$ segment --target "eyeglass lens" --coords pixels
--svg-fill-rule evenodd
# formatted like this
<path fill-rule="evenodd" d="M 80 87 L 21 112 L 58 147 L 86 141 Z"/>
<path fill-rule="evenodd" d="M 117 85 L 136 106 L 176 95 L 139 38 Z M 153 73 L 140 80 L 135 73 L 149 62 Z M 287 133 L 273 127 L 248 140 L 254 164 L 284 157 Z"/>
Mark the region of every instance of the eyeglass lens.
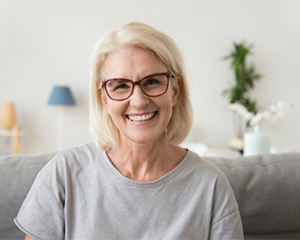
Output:
<path fill-rule="evenodd" d="M 168 85 L 168 76 L 164 74 L 159 74 L 161 75 L 156 75 L 148 77 L 145 78 L 135 83 L 130 80 L 124 79 L 118 79 L 108 80 L 105 87 L 108 94 L 110 98 L 117 100 L 121 100 L 129 98 L 132 93 L 135 84 L 141 85 L 140 86 L 143 92 L 147 95 L 151 97 L 158 96 L 163 94 L 167 91 Z"/>

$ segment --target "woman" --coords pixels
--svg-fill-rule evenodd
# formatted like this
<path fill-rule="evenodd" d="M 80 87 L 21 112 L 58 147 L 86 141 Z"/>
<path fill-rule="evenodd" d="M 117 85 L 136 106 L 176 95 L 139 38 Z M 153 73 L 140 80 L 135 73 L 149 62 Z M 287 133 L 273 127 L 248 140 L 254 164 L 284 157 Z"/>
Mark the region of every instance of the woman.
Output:
<path fill-rule="evenodd" d="M 90 103 L 91 125 L 96 143 L 91 143 L 61 152 L 40 172 L 15 221 L 18 226 L 27 234 L 26 239 L 183 239 L 243 239 L 242 228 L 237 205 L 230 187 L 224 176 L 215 168 L 190 151 L 177 146 L 187 135 L 191 125 L 191 110 L 181 55 L 173 41 L 165 34 L 147 25 L 140 23 L 129 23 L 106 34 L 95 47 L 91 77 L 91 99 Z"/>

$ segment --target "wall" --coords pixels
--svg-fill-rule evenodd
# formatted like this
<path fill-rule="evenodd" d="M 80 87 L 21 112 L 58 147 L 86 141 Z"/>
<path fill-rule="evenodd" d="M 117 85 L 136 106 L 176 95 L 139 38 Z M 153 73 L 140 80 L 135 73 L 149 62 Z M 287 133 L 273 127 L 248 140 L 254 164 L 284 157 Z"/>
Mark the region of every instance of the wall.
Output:
<path fill-rule="evenodd" d="M 194 125 L 187 141 L 198 141 L 219 146 L 227 146 L 233 134 L 231 114 L 223 109 L 227 102 L 220 92 L 228 87 L 232 76 L 228 62 L 221 61 L 222 56 L 228 54 L 234 41 L 246 40 L 255 44 L 253 58 L 257 70 L 264 76 L 253 93 L 253 97 L 257 99 L 259 106 L 263 108 L 279 100 L 290 100 L 293 104 L 293 111 L 277 124 L 267 124 L 264 129 L 271 135 L 273 145 L 280 150 L 300 148 L 298 141 L 299 133 L 298 123 L 300 115 L 299 104 L 300 97 L 298 93 L 300 70 L 299 64 L 300 42 L 300 2 L 283 0 L 279 1 L 189 1 L 185 0 L 177 1 L 25 1 L 0 1 L 0 104 L 6 101 L 13 101 L 17 107 L 18 121 L 24 132 L 22 140 L 22 152 L 31 153 L 56 150 L 57 122 L 57 109 L 46 105 L 53 85 L 58 84 L 70 85 L 77 103 L 76 107 L 65 108 L 64 123 L 63 148 L 67 148 L 90 140 L 88 122 L 88 93 L 90 54 L 97 39 L 113 26 L 132 21 L 142 21 L 164 31 L 174 38 L 184 54 L 190 86 L 194 111 Z"/>

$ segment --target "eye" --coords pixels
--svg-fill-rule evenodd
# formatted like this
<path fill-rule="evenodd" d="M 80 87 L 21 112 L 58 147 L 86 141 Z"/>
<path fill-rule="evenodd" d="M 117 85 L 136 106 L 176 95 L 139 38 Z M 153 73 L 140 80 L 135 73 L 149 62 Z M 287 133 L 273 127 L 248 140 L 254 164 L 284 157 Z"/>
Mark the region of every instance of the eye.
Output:
<path fill-rule="evenodd" d="M 117 85 L 114 87 L 114 90 L 123 89 L 129 88 L 131 87 L 127 85 L 129 84 L 121 83 Z"/>
<path fill-rule="evenodd" d="M 125 80 L 114 80 L 107 83 L 107 88 L 110 92 L 117 91 L 123 91 L 129 89 L 131 89 L 131 83 Z"/>
<path fill-rule="evenodd" d="M 160 85 L 161 83 L 161 81 L 155 78 L 148 78 L 150 79 L 145 79 L 143 83 L 144 88 L 145 87 L 153 85 Z"/>

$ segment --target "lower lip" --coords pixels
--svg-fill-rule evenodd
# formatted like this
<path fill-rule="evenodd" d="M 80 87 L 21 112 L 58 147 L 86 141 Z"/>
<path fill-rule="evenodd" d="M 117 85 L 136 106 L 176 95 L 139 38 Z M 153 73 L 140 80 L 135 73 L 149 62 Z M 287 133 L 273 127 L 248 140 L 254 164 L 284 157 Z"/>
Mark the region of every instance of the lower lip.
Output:
<path fill-rule="evenodd" d="M 147 120 L 141 121 L 132 121 L 127 118 L 126 116 L 126 118 L 130 123 L 131 124 L 139 126 L 142 126 L 147 125 L 153 122 L 156 118 L 158 114 L 158 112 L 156 112 L 155 116 Z"/>

